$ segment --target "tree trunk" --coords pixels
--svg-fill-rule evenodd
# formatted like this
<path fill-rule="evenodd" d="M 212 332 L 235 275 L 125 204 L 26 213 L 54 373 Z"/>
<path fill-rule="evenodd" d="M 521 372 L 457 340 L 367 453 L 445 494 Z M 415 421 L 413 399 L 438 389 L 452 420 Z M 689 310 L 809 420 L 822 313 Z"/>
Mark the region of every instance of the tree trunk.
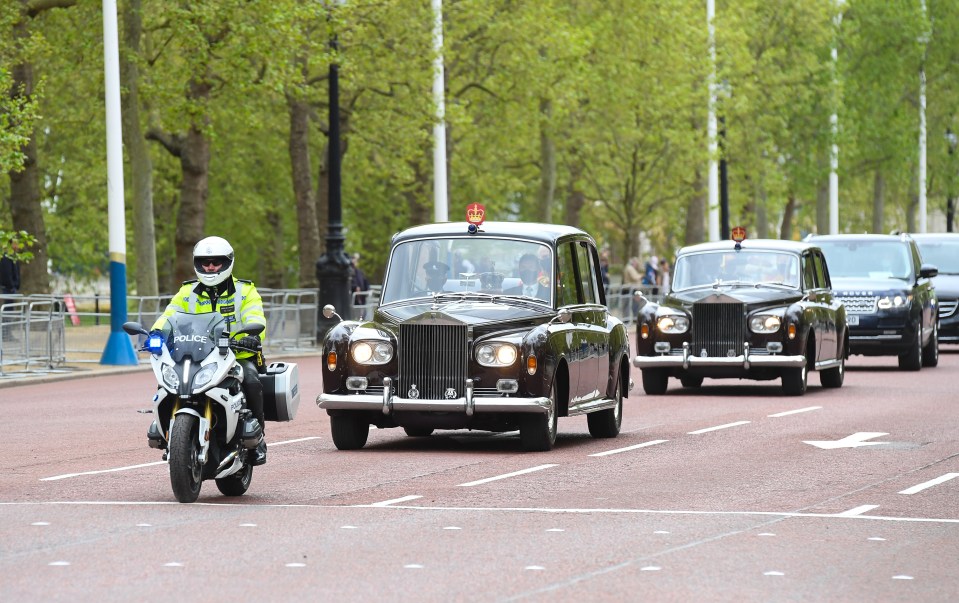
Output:
<path fill-rule="evenodd" d="M 284 289 L 284 277 L 285 271 L 282 264 L 283 252 L 283 233 L 281 217 L 275 206 L 268 209 L 265 213 L 265 222 L 271 232 L 272 247 L 268 253 L 260 255 L 259 270 L 260 275 L 257 279 L 257 284 L 263 288 Z"/>
<path fill-rule="evenodd" d="M 412 165 L 415 176 L 415 182 L 413 186 L 404 191 L 403 195 L 406 199 L 409 215 L 409 224 L 414 225 L 430 223 L 429 208 L 424 204 L 423 200 L 430 184 L 427 181 L 427 175 L 425 171 L 421 169 L 419 165 Z"/>
<path fill-rule="evenodd" d="M 793 239 L 792 233 L 793 229 L 793 218 L 798 204 L 795 195 L 790 194 L 785 207 L 780 232 L 780 239 L 789 240 Z"/>
<path fill-rule="evenodd" d="M 299 263 L 299 288 L 314 288 L 318 286 L 316 277 L 315 264 L 321 253 L 320 235 L 317 218 L 317 203 L 312 189 L 311 166 L 309 150 L 309 104 L 302 100 L 298 100 L 287 94 L 287 99 L 290 115 L 290 128 L 289 149 L 292 171 L 292 178 L 297 210 Z"/>
<path fill-rule="evenodd" d="M 156 237 L 154 219 L 152 181 L 152 162 L 141 126 L 139 107 L 139 74 L 136 58 L 139 54 L 142 29 L 141 9 L 143 0 L 129 0 L 122 4 L 123 14 L 125 52 L 121 54 L 122 80 L 124 84 L 122 98 L 122 125 L 124 144 L 129 158 L 133 197 L 133 216 L 136 269 L 135 273 L 136 291 L 139 296 L 158 296 L 158 282 L 156 256 Z"/>
<path fill-rule="evenodd" d="M 180 190 L 180 201 L 175 238 L 176 254 L 175 276 L 177 280 L 183 281 L 195 278 L 192 253 L 195 244 L 204 237 L 206 204 L 208 192 L 208 174 L 210 154 L 209 142 L 200 126 L 192 125 L 183 140 L 182 150 L 180 159 L 182 174 Z M 209 117 L 203 117 L 204 122 L 208 122 Z M 226 233 L 216 233 L 222 236 Z"/>
<path fill-rule="evenodd" d="M 707 199 L 706 196 L 706 185 L 702 175 L 697 171 L 695 176 L 696 192 L 690 199 L 687 207 L 686 218 L 685 238 L 684 245 L 690 245 L 699 243 L 705 241 L 705 220 Z"/>
<path fill-rule="evenodd" d="M 585 194 L 579 188 L 579 177 L 582 171 L 582 166 L 578 162 L 570 167 L 570 181 L 567 194 L 567 200 L 565 210 L 565 224 L 571 226 L 580 227 L 580 214 L 586 202 Z"/>
<path fill-rule="evenodd" d="M 540 183 L 537 201 L 537 214 L 536 219 L 541 223 L 552 223 L 552 207 L 555 193 L 556 177 L 556 153 L 555 144 L 549 132 L 549 120 L 551 116 L 551 104 L 549 100 L 543 99 L 540 103 Z"/>
<path fill-rule="evenodd" d="M 326 240 L 329 230 L 329 140 L 327 136 L 323 153 L 316 193 L 316 215 L 317 229 L 320 242 L 321 252 L 325 254 Z M 346 131 L 348 124 L 348 119 L 344 118 L 341 111 L 340 127 L 341 151 L 341 158 L 345 155 L 348 145 Z M 315 271 L 315 259 L 313 265 Z"/>
<path fill-rule="evenodd" d="M 884 204 L 885 182 L 881 169 L 876 168 L 874 175 L 873 202 L 872 232 L 877 233 L 884 233 Z"/>
<path fill-rule="evenodd" d="M 20 150 L 24 157 L 22 170 L 12 170 L 8 173 L 10 180 L 10 206 L 13 230 L 23 230 L 36 237 L 36 245 L 32 250 L 35 259 L 21 266 L 21 284 L 20 293 L 50 293 L 49 277 L 47 270 L 48 257 L 44 218 L 41 202 L 37 148 L 34 132 Z M 33 68 L 31 63 L 23 63 L 13 67 L 12 72 L 13 85 L 9 93 L 12 98 L 21 97 L 30 97 L 33 93 Z M 16 36 L 21 39 L 28 35 L 26 19 L 16 26 Z"/>
<path fill-rule="evenodd" d="M 829 186 L 828 181 L 820 183 L 817 189 L 816 221 L 818 234 L 831 234 L 829 230 L 830 219 L 829 212 Z"/>

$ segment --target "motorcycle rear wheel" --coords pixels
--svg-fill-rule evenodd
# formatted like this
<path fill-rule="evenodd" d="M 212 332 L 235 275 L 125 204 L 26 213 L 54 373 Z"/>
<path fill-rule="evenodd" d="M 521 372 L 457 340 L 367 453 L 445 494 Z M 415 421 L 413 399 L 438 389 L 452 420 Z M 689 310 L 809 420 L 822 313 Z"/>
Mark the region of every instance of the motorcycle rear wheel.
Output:
<path fill-rule="evenodd" d="M 176 416 L 170 438 L 169 451 L 169 461 L 171 485 L 176 499 L 182 503 L 191 503 L 196 501 L 200 492 L 202 481 L 202 467 L 199 461 L 198 418 L 189 414 L 181 414 Z"/>
<path fill-rule="evenodd" d="M 242 496 L 249 488 L 252 480 L 253 466 L 245 464 L 242 469 L 231 475 L 214 480 L 219 491 L 226 496 Z"/>

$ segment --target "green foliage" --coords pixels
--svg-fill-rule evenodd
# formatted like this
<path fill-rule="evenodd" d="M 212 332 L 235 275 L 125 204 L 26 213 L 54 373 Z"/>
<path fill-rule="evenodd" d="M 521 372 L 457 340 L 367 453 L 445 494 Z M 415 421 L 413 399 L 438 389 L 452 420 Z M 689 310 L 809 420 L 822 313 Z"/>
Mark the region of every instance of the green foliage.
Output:
<path fill-rule="evenodd" d="M 0 254 L 19 262 L 28 263 L 33 259 L 34 255 L 30 250 L 36 243 L 36 238 L 25 231 L 5 231 L 0 228 Z"/>

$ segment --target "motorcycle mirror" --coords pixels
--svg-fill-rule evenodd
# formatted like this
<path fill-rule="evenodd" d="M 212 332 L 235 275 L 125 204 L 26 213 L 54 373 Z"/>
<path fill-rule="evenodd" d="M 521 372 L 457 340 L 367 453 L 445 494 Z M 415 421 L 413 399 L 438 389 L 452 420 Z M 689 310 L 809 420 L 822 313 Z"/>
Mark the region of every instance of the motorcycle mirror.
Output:
<path fill-rule="evenodd" d="M 149 334 L 143 327 L 140 323 L 135 322 L 127 322 L 122 325 L 123 330 L 127 333 L 131 335 L 142 335 L 146 336 Z"/>
<path fill-rule="evenodd" d="M 256 336 L 260 334 L 265 328 L 265 326 L 260 324 L 250 324 L 238 330 L 235 334 L 243 334 L 247 335 Z"/>

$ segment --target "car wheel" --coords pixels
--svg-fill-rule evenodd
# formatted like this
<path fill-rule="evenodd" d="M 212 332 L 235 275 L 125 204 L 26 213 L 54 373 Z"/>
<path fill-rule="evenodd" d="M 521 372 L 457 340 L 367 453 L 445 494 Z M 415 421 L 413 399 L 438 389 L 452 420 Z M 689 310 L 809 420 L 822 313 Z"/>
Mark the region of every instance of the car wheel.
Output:
<path fill-rule="evenodd" d="M 820 381 L 822 386 L 826 388 L 838 388 L 843 385 L 844 377 L 844 372 L 845 354 L 842 353 L 839 359 L 840 363 L 838 367 L 824 370 L 820 372 Z"/>
<path fill-rule="evenodd" d="M 339 414 L 331 417 L 331 426 L 332 438 L 335 445 L 339 450 L 354 450 L 362 448 L 367 441 L 369 432 L 369 424 L 366 420 L 359 417 L 352 413 Z"/>
<path fill-rule="evenodd" d="M 927 346 L 923 349 L 922 356 L 922 366 L 927 367 L 936 367 L 939 361 L 938 340 L 938 324 L 936 324 L 933 329 L 933 333 Z"/>
<path fill-rule="evenodd" d="M 686 376 L 680 378 L 681 383 L 684 388 L 700 388 L 705 378 L 701 377 Z"/>
<path fill-rule="evenodd" d="M 622 386 L 621 382 L 618 378 L 617 381 L 614 397 L 616 404 L 613 408 L 591 413 L 587 415 L 587 420 L 589 431 L 592 437 L 597 438 L 614 438 L 619 434 L 622 421 L 623 401 Z"/>
<path fill-rule="evenodd" d="M 651 395 L 661 395 L 666 393 L 669 376 L 666 371 L 662 369 L 642 369 L 642 375 L 643 387 L 646 394 Z"/>
<path fill-rule="evenodd" d="M 431 428 L 419 427 L 404 427 L 405 434 L 410 437 L 427 437 L 431 435 L 435 431 Z"/>
<path fill-rule="evenodd" d="M 800 396 L 804 394 L 807 388 L 808 378 L 808 373 L 810 362 L 808 353 L 806 356 L 806 363 L 800 368 L 790 368 L 784 369 L 781 377 L 783 392 L 789 396 Z"/>
<path fill-rule="evenodd" d="M 557 418 L 556 385 L 555 381 L 550 389 L 549 406 L 546 414 L 537 414 L 524 417 L 520 427 L 520 436 L 523 449 L 529 452 L 541 452 L 551 450 L 555 442 L 557 433 Z"/>
<path fill-rule="evenodd" d="M 915 339 L 907 353 L 898 356 L 898 361 L 900 369 L 910 371 L 919 371 L 923 365 L 923 349 L 921 343 L 921 326 L 917 328 Z"/>

